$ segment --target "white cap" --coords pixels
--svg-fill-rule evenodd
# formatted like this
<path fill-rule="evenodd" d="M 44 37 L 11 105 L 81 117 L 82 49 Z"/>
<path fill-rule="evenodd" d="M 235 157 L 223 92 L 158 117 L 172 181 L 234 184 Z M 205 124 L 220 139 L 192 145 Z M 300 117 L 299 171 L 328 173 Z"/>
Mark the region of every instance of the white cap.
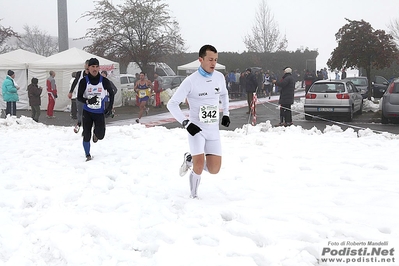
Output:
<path fill-rule="evenodd" d="M 288 67 L 284 69 L 284 73 L 292 73 L 292 69 Z"/>

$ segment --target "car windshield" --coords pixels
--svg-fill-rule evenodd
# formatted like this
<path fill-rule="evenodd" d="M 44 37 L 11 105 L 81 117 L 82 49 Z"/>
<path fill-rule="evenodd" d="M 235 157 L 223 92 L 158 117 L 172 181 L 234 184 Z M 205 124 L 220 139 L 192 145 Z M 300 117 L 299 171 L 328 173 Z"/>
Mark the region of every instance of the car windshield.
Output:
<path fill-rule="evenodd" d="M 367 86 L 367 80 L 365 79 L 361 79 L 353 78 L 355 79 L 350 79 L 352 82 L 353 83 L 358 86 Z"/>
<path fill-rule="evenodd" d="M 341 83 L 318 83 L 320 84 L 315 83 L 310 90 L 311 92 L 318 93 L 341 93 L 345 91 L 344 85 Z"/>
<path fill-rule="evenodd" d="M 120 83 L 123 84 L 131 83 L 135 83 L 135 77 L 126 76 L 122 76 L 121 78 L 120 76 Z"/>
<path fill-rule="evenodd" d="M 175 78 L 173 77 L 164 77 L 166 76 L 162 77 L 162 80 L 164 84 L 171 84 L 173 79 Z"/>

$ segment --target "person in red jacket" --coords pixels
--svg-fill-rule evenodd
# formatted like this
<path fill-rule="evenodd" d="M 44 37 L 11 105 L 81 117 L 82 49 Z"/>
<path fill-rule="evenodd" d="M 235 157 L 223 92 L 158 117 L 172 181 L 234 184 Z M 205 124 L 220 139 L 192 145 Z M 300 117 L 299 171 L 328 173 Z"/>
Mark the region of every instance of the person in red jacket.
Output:
<path fill-rule="evenodd" d="M 316 78 L 314 74 L 313 76 L 313 73 L 307 69 L 305 73 L 303 78 L 305 83 L 305 93 L 307 93 L 313 83 Z"/>
<path fill-rule="evenodd" d="M 159 108 L 163 107 L 161 106 L 160 93 L 161 93 L 163 89 L 162 88 L 162 78 L 156 73 L 154 73 L 154 84 L 155 100 L 155 108 Z"/>
<path fill-rule="evenodd" d="M 55 100 L 58 96 L 57 95 L 57 90 L 54 77 L 55 77 L 55 73 L 54 71 L 50 71 L 49 73 L 50 75 L 46 82 L 48 97 L 47 116 L 47 118 L 55 118 L 54 113 Z"/>

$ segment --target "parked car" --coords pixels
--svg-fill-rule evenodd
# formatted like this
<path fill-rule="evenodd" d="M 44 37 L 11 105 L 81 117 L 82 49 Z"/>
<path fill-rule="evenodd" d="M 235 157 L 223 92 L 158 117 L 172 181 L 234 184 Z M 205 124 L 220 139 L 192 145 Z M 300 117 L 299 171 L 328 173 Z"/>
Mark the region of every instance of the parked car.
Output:
<path fill-rule="evenodd" d="M 363 107 L 363 98 L 360 92 L 352 82 L 348 80 L 319 80 L 312 84 L 305 98 L 304 108 L 306 120 L 311 120 L 313 116 L 344 116 L 347 121 L 352 121 L 354 113 L 358 113 L 361 114 Z"/>
<path fill-rule="evenodd" d="M 129 103 L 129 101 L 131 101 L 135 102 L 136 93 L 134 92 L 134 88 L 136 80 L 136 79 L 135 75 L 127 74 L 120 74 L 120 80 L 122 97 L 122 101 L 123 105 L 128 105 Z"/>
<path fill-rule="evenodd" d="M 364 99 L 368 98 L 368 90 L 369 92 L 368 85 L 368 81 L 367 77 L 366 77 L 360 76 L 362 77 L 347 77 L 346 80 L 348 80 L 352 82 L 357 88 L 360 92 L 363 98 Z"/>
<path fill-rule="evenodd" d="M 380 76 L 375 76 L 375 78 L 373 82 L 372 83 L 372 96 L 375 98 L 381 98 L 384 94 L 388 87 L 389 83 L 384 77 Z"/>
<path fill-rule="evenodd" d="M 177 76 L 162 76 L 162 86 L 164 90 L 167 89 L 173 89 L 179 87 L 182 82 L 186 77 L 187 76 L 181 76 L 175 75 Z"/>
<path fill-rule="evenodd" d="M 136 79 L 135 75 L 127 74 L 120 74 L 120 79 L 121 89 L 133 89 L 135 84 Z"/>
<path fill-rule="evenodd" d="M 399 78 L 396 78 L 390 83 L 382 98 L 382 112 L 381 123 L 386 124 L 395 120 L 396 120 L 397 123 L 399 120 Z"/>

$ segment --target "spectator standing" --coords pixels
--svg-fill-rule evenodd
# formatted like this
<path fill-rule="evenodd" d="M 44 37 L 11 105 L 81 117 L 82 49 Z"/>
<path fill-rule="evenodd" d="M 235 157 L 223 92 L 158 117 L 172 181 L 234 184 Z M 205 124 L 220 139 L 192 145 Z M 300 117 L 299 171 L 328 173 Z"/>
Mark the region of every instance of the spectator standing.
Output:
<path fill-rule="evenodd" d="M 265 97 L 265 93 L 263 84 L 264 80 L 264 72 L 262 68 L 260 71 L 256 71 L 256 74 L 255 74 L 257 82 L 257 93 L 259 96 L 260 97 Z"/>
<path fill-rule="evenodd" d="M 317 71 L 317 76 L 316 80 L 323 80 L 324 78 L 323 73 L 323 69 L 319 70 L 321 71 Z"/>
<path fill-rule="evenodd" d="M 105 117 L 111 116 L 114 100 L 114 92 L 108 79 L 99 74 L 99 61 L 95 58 L 91 58 L 88 63 L 89 73 L 84 77 L 86 78 L 80 80 L 78 88 L 78 93 L 77 100 L 83 103 L 83 112 L 82 116 L 83 132 L 83 146 L 86 157 L 86 161 L 90 161 L 92 157 L 90 153 L 90 141 L 93 127 L 94 125 L 93 134 L 93 143 L 103 139 L 105 135 Z M 110 100 L 108 108 L 105 109 L 105 102 L 108 95 Z"/>
<path fill-rule="evenodd" d="M 222 125 L 228 127 L 230 123 L 229 114 L 229 105 L 228 92 L 225 83 L 225 79 L 223 74 L 215 70 L 218 57 L 216 48 L 211 45 L 203 45 L 199 51 L 199 56 L 200 66 L 197 71 L 187 77 L 173 95 L 167 105 L 167 107 L 173 116 L 188 132 L 188 140 L 190 149 L 190 153 L 184 154 L 184 160 L 179 172 L 181 176 L 185 175 L 190 167 L 193 167 L 189 177 L 191 197 L 197 199 L 197 192 L 201 179 L 201 175 L 204 170 L 212 174 L 216 174 L 220 171 L 222 158 L 222 154 L 219 127 L 219 101 L 223 110 Z M 184 115 L 180 107 L 180 103 L 186 99 L 188 100 L 190 106 L 189 119 Z"/>
<path fill-rule="evenodd" d="M 311 74 L 313 73 L 311 72 L 307 69 L 304 76 L 305 88 L 305 92 L 306 94 L 313 83 L 315 79 L 315 75 Z"/>
<path fill-rule="evenodd" d="M 88 67 L 89 60 L 85 60 L 84 70 L 76 72 L 75 78 L 71 86 L 68 94 L 68 98 L 72 100 L 73 99 L 75 99 L 77 110 L 77 123 L 74 128 L 74 133 L 78 133 L 82 124 L 83 103 L 78 100 L 77 99 L 78 88 L 80 80 L 84 78 L 89 72 Z"/>
<path fill-rule="evenodd" d="M 292 118 L 291 105 L 293 104 L 294 100 L 295 81 L 292 75 L 292 70 L 289 66 L 283 69 L 284 74 L 280 81 L 273 80 L 273 83 L 280 87 L 280 95 L 279 99 L 280 109 L 280 126 L 288 126 L 292 125 Z"/>
<path fill-rule="evenodd" d="M 301 88 L 304 88 L 304 84 L 305 82 L 304 77 L 305 79 L 305 75 L 307 71 L 305 68 L 302 73 L 303 73 L 302 78 L 301 84 Z"/>
<path fill-rule="evenodd" d="M 241 75 L 240 70 L 238 69 L 236 69 L 235 76 L 235 80 L 237 85 L 237 89 L 239 89 L 239 83 Z"/>
<path fill-rule="evenodd" d="M 50 71 L 49 74 L 50 75 L 46 82 L 47 88 L 48 99 L 47 114 L 47 118 L 55 118 L 54 113 L 55 100 L 58 96 L 57 93 L 57 89 L 55 79 L 55 75 L 56 75 L 54 71 Z"/>
<path fill-rule="evenodd" d="M 228 80 L 229 86 L 231 89 L 232 85 L 233 84 L 236 82 L 236 78 L 234 70 L 233 71 L 232 69 L 228 75 Z"/>
<path fill-rule="evenodd" d="M 18 93 L 19 87 L 16 83 L 15 80 L 15 75 L 14 71 L 10 70 L 8 70 L 7 75 L 2 85 L 2 91 L 3 99 L 6 103 L 6 115 L 16 116 L 16 102 L 20 100 L 19 99 Z"/>
<path fill-rule="evenodd" d="M 138 117 L 136 120 L 137 123 L 139 123 L 144 111 L 148 114 L 149 109 L 146 105 L 152 93 L 153 88 L 152 84 L 150 80 L 146 79 L 146 76 L 144 72 L 140 72 L 140 78 L 136 83 L 134 89 L 138 96 L 139 100 L 139 108 L 140 108 Z"/>
<path fill-rule="evenodd" d="M 343 68 L 342 71 L 341 75 L 341 79 L 345 79 L 347 77 L 346 68 Z"/>
<path fill-rule="evenodd" d="M 36 78 L 32 78 L 31 80 L 31 84 L 29 84 L 27 89 L 28 91 L 29 104 L 31 107 L 31 117 L 34 121 L 39 122 L 40 112 L 41 99 L 42 87 L 38 87 L 38 79 Z"/>
<path fill-rule="evenodd" d="M 70 98 L 71 100 L 71 115 L 70 115 L 72 119 L 77 119 L 77 109 L 76 92 L 74 96 L 75 97 Z M 71 76 L 72 76 L 70 80 L 69 87 L 71 88 L 76 76 L 76 72 L 72 72 Z M 68 96 L 69 98 L 69 95 Z"/>
<path fill-rule="evenodd" d="M 247 114 L 250 114 L 251 112 L 251 106 L 253 99 L 253 94 L 256 93 L 257 88 L 258 84 L 257 80 L 255 75 L 251 73 L 251 68 L 247 68 L 246 71 L 246 89 L 247 97 L 248 109 Z"/>
<path fill-rule="evenodd" d="M 335 78 L 336 80 L 340 80 L 340 77 L 339 72 L 337 69 L 335 72 Z"/>
<path fill-rule="evenodd" d="M 325 67 L 320 71 L 322 71 L 323 77 L 324 80 L 328 79 L 328 72 L 326 67 Z"/>
<path fill-rule="evenodd" d="M 154 73 L 154 84 L 153 86 L 155 94 L 155 108 L 161 108 L 162 106 L 161 102 L 160 95 L 163 89 L 163 81 L 161 77 L 156 73 Z"/>
<path fill-rule="evenodd" d="M 265 74 L 264 82 L 264 86 L 265 90 L 266 93 L 270 100 L 270 97 L 271 99 L 273 85 L 272 84 L 270 75 L 268 71 Z"/>
<path fill-rule="evenodd" d="M 240 74 L 239 83 L 239 87 L 240 97 L 243 99 L 247 98 L 246 97 L 246 74 L 247 73 L 243 72 Z"/>

